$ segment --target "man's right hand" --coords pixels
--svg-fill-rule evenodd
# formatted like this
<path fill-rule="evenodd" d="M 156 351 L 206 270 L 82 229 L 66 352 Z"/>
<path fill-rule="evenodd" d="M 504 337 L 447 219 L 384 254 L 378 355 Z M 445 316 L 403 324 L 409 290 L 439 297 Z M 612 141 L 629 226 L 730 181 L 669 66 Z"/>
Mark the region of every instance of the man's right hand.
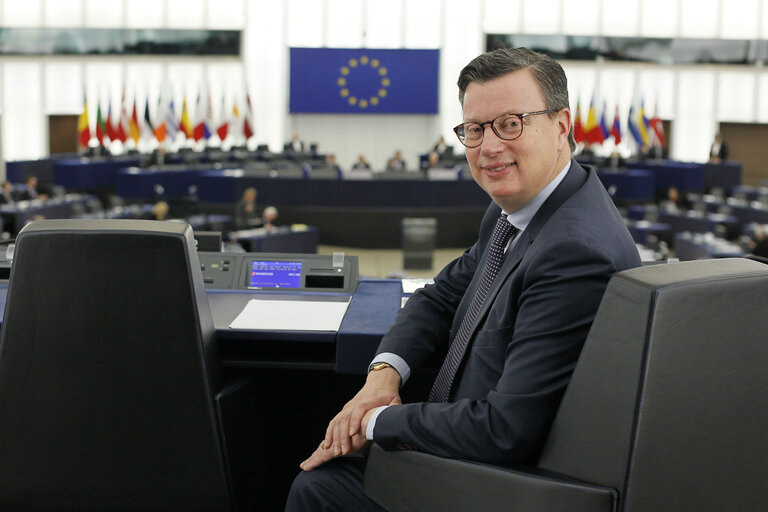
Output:
<path fill-rule="evenodd" d="M 330 423 L 327 429 L 324 441 L 327 449 L 333 450 L 335 455 L 343 455 L 349 453 L 352 443 L 352 437 L 359 433 L 365 436 L 365 432 L 360 432 L 362 418 L 369 410 L 386 405 L 398 405 L 402 403 L 399 394 L 399 388 L 401 381 L 400 375 L 395 369 L 390 367 L 369 373 L 365 385 L 343 408 Z"/>

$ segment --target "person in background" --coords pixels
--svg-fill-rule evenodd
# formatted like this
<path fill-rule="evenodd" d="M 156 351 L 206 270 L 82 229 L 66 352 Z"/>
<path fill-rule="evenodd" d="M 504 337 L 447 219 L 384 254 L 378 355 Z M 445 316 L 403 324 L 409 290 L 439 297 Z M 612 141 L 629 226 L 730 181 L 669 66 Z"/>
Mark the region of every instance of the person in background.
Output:
<path fill-rule="evenodd" d="M 156 220 L 161 221 L 166 220 L 170 210 L 168 203 L 164 201 L 158 201 L 153 207 L 151 211 L 151 215 L 150 220 Z"/>
<path fill-rule="evenodd" d="M 353 164 L 352 169 L 353 170 L 370 170 L 371 168 L 364 154 L 360 154 L 357 161 Z"/>
<path fill-rule="evenodd" d="M 25 188 L 21 194 L 20 200 L 47 199 L 47 194 L 40 194 L 37 189 L 38 184 L 38 180 L 36 176 L 29 176 L 25 183 Z"/>
<path fill-rule="evenodd" d="M 304 153 L 306 150 L 306 146 L 304 142 L 300 137 L 298 131 L 294 131 L 292 135 L 291 140 L 287 142 L 284 146 L 284 151 L 288 152 L 299 153 Z"/>
<path fill-rule="evenodd" d="M 261 225 L 262 221 L 258 213 L 256 200 L 258 195 L 257 190 L 251 186 L 245 189 L 241 198 L 235 205 L 235 214 L 234 225 L 236 230 L 240 230 L 249 229 Z"/>
<path fill-rule="evenodd" d="M 268 232 L 274 231 L 276 227 L 274 223 L 278 216 L 278 211 L 276 207 L 272 206 L 267 206 L 264 210 L 262 215 L 264 224 L 263 226 L 266 230 Z"/>
<path fill-rule="evenodd" d="M 7 180 L 2 183 L 2 190 L 0 190 L 0 205 L 13 205 L 15 202 L 12 195 L 12 184 Z"/>
<path fill-rule="evenodd" d="M 710 149 L 709 161 L 712 163 L 720 163 L 728 159 L 728 145 L 724 141 L 722 135 L 718 132 L 715 137 Z"/>
<path fill-rule="evenodd" d="M 340 177 L 343 171 L 340 165 L 336 162 L 335 155 L 333 154 L 328 154 L 325 159 L 325 163 L 326 167 L 335 169 L 339 174 Z"/>
<path fill-rule="evenodd" d="M 536 464 L 607 285 L 614 273 L 641 265 L 637 247 L 593 168 L 583 167 L 572 158 L 574 143 L 566 75 L 558 61 L 524 48 L 495 50 L 478 56 L 461 71 L 458 81 L 463 120 L 454 130 L 464 147 L 473 178 L 492 199 L 479 228 L 477 242 L 438 274 L 433 283 L 414 293 L 400 310 L 372 359 L 364 386 L 330 422 L 324 433 L 318 432 L 318 447 L 301 466 L 288 498 L 286 511 L 327 510 L 383 511 L 363 490 L 364 458 L 342 456 L 363 450 L 373 441 L 386 450 L 414 449 L 439 456 L 505 466 Z M 432 360 L 443 361 L 427 401 L 402 404 L 400 390 L 414 371 L 428 366 Z"/>
<path fill-rule="evenodd" d="M 764 228 L 762 227 L 758 227 L 755 232 L 754 241 L 752 245 L 752 254 L 759 257 L 768 259 L 768 237 Z"/>
<path fill-rule="evenodd" d="M 385 167 L 387 171 L 405 171 L 407 168 L 406 162 L 404 161 L 401 150 L 397 150 L 394 154 L 388 161 Z"/>
<path fill-rule="evenodd" d="M 452 155 L 453 150 L 452 146 L 448 145 L 445 140 L 443 136 L 440 137 L 434 146 L 433 145 L 432 151 L 437 153 L 441 157 L 448 156 Z"/>

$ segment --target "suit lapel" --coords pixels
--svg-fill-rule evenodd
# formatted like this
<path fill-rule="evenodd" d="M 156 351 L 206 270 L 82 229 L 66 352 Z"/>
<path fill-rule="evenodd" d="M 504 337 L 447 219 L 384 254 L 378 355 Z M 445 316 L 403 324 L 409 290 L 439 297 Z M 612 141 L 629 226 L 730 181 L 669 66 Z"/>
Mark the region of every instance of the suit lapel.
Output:
<path fill-rule="evenodd" d="M 472 336 L 484 320 L 488 310 L 498 294 L 503 284 L 518 266 L 527 249 L 531 245 L 542 228 L 557 209 L 582 186 L 587 176 L 587 172 L 572 158 L 570 169 L 563 180 L 539 209 L 527 227 L 522 233 L 518 234 L 518 238 L 513 248 L 507 251 L 504 262 L 472 327 Z M 480 278 L 474 278 L 470 287 L 471 297 L 476 291 Z M 476 273 L 481 274 L 488 256 L 486 249 L 481 260 L 481 265 Z"/>

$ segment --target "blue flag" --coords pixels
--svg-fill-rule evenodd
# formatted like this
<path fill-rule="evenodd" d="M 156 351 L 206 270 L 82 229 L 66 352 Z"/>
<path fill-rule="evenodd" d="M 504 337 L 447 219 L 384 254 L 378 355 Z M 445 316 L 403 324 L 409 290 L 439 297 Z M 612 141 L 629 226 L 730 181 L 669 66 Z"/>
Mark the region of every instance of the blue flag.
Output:
<path fill-rule="evenodd" d="M 438 108 L 439 50 L 398 50 L 302 48 L 290 48 L 290 113 L 404 113 L 437 114 Z"/>

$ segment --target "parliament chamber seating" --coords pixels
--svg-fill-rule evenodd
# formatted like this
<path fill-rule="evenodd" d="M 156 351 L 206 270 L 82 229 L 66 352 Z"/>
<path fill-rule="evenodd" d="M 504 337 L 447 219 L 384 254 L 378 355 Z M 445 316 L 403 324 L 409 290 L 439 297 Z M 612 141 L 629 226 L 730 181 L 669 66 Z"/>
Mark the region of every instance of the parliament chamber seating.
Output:
<path fill-rule="evenodd" d="M 768 344 L 764 343 L 768 326 L 768 265 L 744 259 L 721 259 L 654 265 L 622 272 L 612 278 L 536 468 L 505 468 L 448 459 L 413 451 L 387 452 L 373 444 L 365 475 L 365 490 L 391 512 L 432 510 L 449 511 L 677 511 L 767 510 L 768 502 L 764 481 L 768 470 L 768 416 L 765 412 L 765 391 L 768 387 Z"/>
<path fill-rule="evenodd" d="M 260 460 L 259 382 L 246 380 L 225 383 L 216 368 L 215 330 L 189 225 L 135 220 L 47 220 L 29 223 L 17 237 L 15 258 L 8 289 L 0 349 L 0 510 L 49 511 L 67 510 L 252 511 L 264 469 L 257 466 Z"/>

